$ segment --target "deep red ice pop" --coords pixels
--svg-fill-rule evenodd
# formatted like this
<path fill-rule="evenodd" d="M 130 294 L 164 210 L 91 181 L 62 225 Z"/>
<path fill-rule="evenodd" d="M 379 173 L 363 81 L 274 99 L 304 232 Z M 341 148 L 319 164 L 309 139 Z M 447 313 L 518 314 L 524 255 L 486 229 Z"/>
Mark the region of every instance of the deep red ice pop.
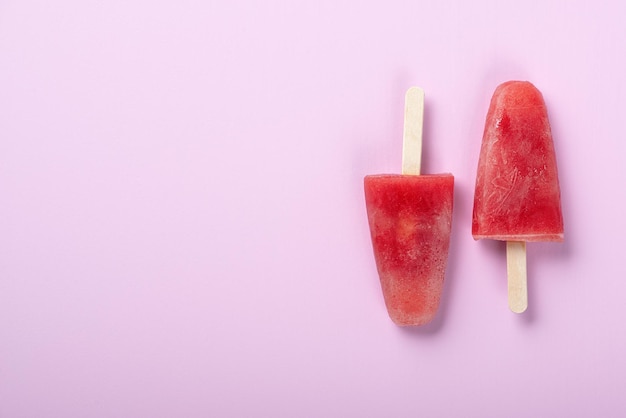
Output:
<path fill-rule="evenodd" d="M 442 292 L 449 248 L 453 199 L 453 176 L 449 174 L 436 175 L 374 175 L 365 177 L 365 193 L 368 219 L 377 268 L 386 306 L 390 317 L 398 325 L 422 325 L 431 321 L 437 312 Z"/>
<path fill-rule="evenodd" d="M 527 309 L 526 241 L 563 241 L 563 221 L 561 208 L 560 191 L 554 146 L 546 106 L 542 95 L 534 85 L 526 81 L 509 81 L 498 86 L 493 95 L 486 119 L 477 173 L 472 224 L 472 235 L 476 240 L 484 238 L 507 241 L 507 264 L 509 305 L 512 311 L 519 314 Z"/>
<path fill-rule="evenodd" d="M 389 316 L 398 325 L 422 325 L 431 321 L 437 312 L 442 292 L 447 261 L 451 229 L 454 178 L 451 174 L 431 175 L 420 175 L 421 141 L 424 94 L 421 89 L 414 87 L 407 91 L 406 99 L 402 170 L 402 174 L 372 175 L 365 177 L 364 184 L 367 213 L 375 259 L 385 302 Z"/>
<path fill-rule="evenodd" d="M 472 227 L 472 234 L 475 239 L 487 238 L 508 241 L 563 241 L 563 223 L 556 160 L 551 131 L 546 107 L 542 95 L 534 85 L 526 81 L 509 81 L 498 86 L 494 93 L 487 115 L 480 154 L 476 183 Z"/>

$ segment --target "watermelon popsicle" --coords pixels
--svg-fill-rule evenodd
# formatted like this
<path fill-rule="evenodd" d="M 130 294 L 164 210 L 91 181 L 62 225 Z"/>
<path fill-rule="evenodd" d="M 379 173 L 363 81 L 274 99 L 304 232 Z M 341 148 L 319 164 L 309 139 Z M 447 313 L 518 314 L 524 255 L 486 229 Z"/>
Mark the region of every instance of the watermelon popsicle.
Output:
<path fill-rule="evenodd" d="M 364 184 L 367 213 L 375 259 L 385 303 L 389 315 L 393 322 L 399 326 L 422 325 L 431 321 L 437 312 L 442 292 L 450 239 L 453 197 L 453 176 L 449 174 L 429 175 L 420 175 L 422 126 L 424 94 L 421 89 L 413 87 L 408 90 L 406 95 L 402 174 L 367 175 Z"/>
<path fill-rule="evenodd" d="M 526 241 L 563 241 L 563 223 L 555 153 L 546 106 L 541 93 L 534 85 L 526 81 L 508 81 L 498 86 L 493 95 L 487 115 L 480 154 L 476 182 L 472 223 L 472 234 L 475 239 L 490 239 L 507 241 L 507 265 L 509 284 L 509 305 L 512 311 L 520 313 L 527 308 L 526 262 Z"/>

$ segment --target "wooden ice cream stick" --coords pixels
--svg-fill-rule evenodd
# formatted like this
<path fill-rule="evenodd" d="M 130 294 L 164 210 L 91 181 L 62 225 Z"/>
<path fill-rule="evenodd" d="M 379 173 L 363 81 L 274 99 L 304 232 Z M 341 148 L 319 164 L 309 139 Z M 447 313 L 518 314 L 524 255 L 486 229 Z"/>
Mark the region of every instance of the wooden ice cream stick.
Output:
<path fill-rule="evenodd" d="M 423 121 L 424 103 L 424 91 L 418 87 L 410 87 L 407 91 L 405 97 L 404 131 L 403 136 L 402 169 L 402 174 L 415 175 L 420 175 L 422 142 Z"/>
<path fill-rule="evenodd" d="M 507 241 L 507 265 L 508 287 L 508 296 L 509 306 L 512 311 L 516 313 L 521 313 L 525 311 L 528 305 L 527 292 L 527 273 L 526 250 L 526 243 L 522 241 Z"/>

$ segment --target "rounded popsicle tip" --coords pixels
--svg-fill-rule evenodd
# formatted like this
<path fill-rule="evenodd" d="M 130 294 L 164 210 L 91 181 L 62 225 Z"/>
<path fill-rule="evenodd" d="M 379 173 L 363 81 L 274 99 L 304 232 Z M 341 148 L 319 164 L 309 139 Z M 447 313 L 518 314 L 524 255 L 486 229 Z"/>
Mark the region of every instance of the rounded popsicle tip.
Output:
<path fill-rule="evenodd" d="M 433 312 L 425 313 L 421 315 L 417 316 L 413 315 L 407 315 L 401 312 L 394 312 L 388 311 L 390 318 L 395 325 L 401 327 L 408 327 L 421 326 L 429 324 L 434 318 L 436 314 L 436 310 Z"/>
<path fill-rule="evenodd" d="M 409 87 L 406 93 L 405 97 L 411 97 L 416 95 L 420 96 L 424 96 L 424 90 L 420 87 L 416 86 L 412 86 L 410 87 Z"/>
<path fill-rule="evenodd" d="M 526 311 L 527 307 L 527 304 L 520 304 L 512 305 L 514 304 L 509 304 L 510 309 L 513 313 L 520 314 Z"/>
<path fill-rule="evenodd" d="M 540 91 L 529 81 L 524 81 L 513 80 L 502 83 L 495 90 L 493 97 L 501 100 L 500 104 L 510 108 L 521 108 L 539 106 L 544 106 L 544 100 Z"/>
<path fill-rule="evenodd" d="M 509 309 L 511 309 L 511 312 L 516 313 L 524 313 L 528 307 L 528 301 L 521 302 L 519 301 L 511 301 L 509 298 Z"/>

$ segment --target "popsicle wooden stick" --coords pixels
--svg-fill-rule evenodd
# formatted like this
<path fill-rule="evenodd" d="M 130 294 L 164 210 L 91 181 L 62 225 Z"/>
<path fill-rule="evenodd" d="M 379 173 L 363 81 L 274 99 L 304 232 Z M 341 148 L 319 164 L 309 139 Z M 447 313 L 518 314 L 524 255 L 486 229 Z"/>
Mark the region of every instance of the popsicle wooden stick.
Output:
<path fill-rule="evenodd" d="M 421 167 L 422 134 L 423 126 L 424 98 L 424 91 L 418 87 L 410 87 L 406 93 L 405 98 L 404 130 L 403 137 L 402 168 L 402 174 L 419 175 Z"/>
<path fill-rule="evenodd" d="M 512 311 L 516 313 L 521 313 L 525 311 L 528 305 L 527 294 L 527 273 L 526 250 L 526 243 L 522 241 L 507 241 L 507 264 L 508 286 L 508 294 L 509 306 Z"/>

